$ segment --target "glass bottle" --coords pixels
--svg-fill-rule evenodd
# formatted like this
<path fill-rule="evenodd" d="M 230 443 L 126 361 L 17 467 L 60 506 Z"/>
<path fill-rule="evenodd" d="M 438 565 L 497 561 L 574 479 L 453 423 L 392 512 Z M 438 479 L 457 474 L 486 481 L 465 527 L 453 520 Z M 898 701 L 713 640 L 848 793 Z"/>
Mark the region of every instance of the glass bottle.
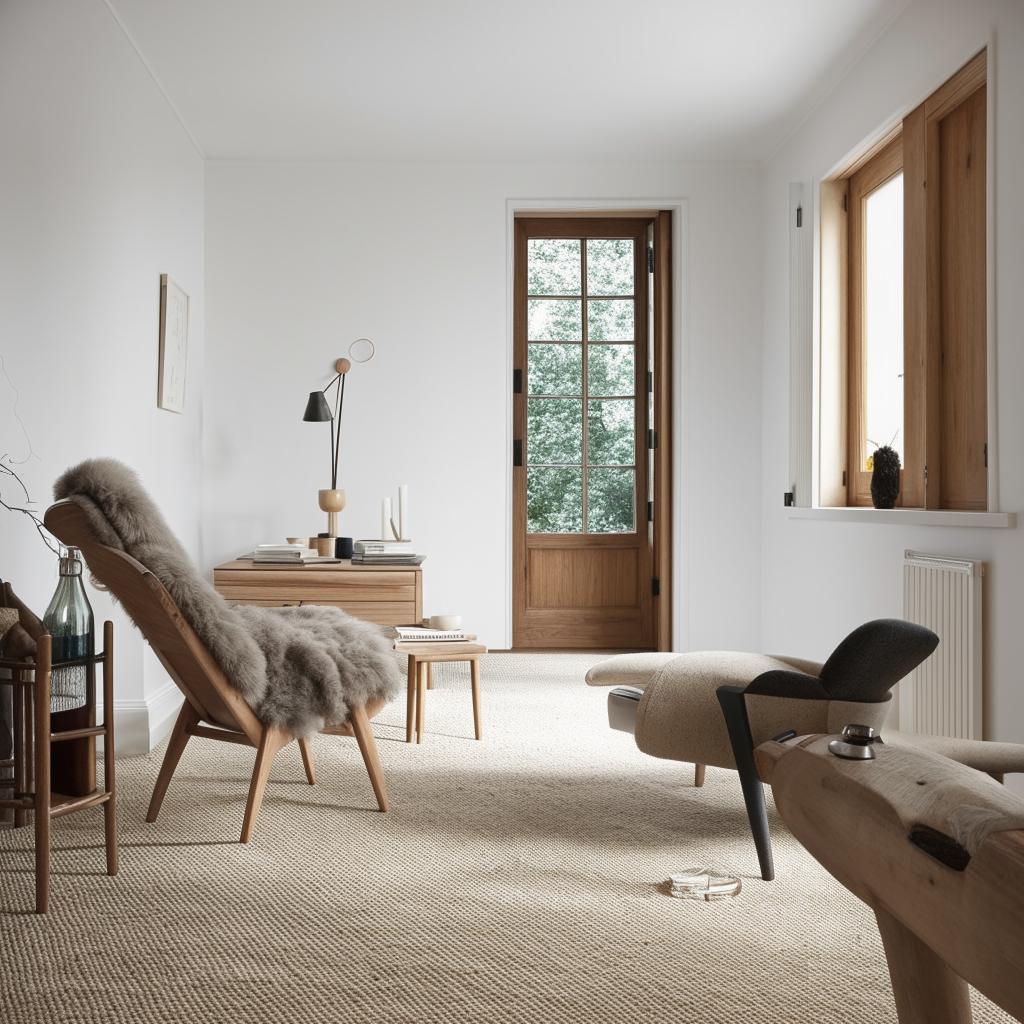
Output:
<path fill-rule="evenodd" d="M 69 547 L 60 561 L 60 577 L 57 587 L 43 618 L 43 625 L 52 638 L 52 659 L 54 667 L 51 680 L 51 711 L 66 711 L 82 706 L 86 701 L 88 668 L 84 665 L 60 666 L 61 662 L 85 658 L 94 655 L 94 617 L 82 580 L 82 562 L 77 548 Z"/>

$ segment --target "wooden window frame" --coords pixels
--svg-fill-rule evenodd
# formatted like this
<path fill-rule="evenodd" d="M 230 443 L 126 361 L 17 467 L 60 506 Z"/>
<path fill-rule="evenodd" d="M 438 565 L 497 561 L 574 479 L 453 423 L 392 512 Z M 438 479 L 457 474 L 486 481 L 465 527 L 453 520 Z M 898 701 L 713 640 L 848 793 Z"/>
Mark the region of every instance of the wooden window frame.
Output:
<path fill-rule="evenodd" d="M 864 468 L 862 456 L 867 438 L 865 381 L 867 357 L 864 333 L 865 291 L 865 215 L 867 198 L 886 183 L 903 172 L 903 141 L 901 136 L 893 140 L 849 177 L 847 188 L 848 238 L 848 304 L 849 326 L 848 368 L 849 406 L 847 446 L 848 500 L 850 505 L 871 505 L 871 473 Z M 918 472 L 923 452 L 909 450 L 904 437 L 904 467 L 900 481 Z M 908 378 L 905 363 L 904 384 L 904 408 L 915 389 L 914 381 Z M 901 484 L 900 501 L 902 505 L 903 489 Z"/>
<path fill-rule="evenodd" d="M 841 395 L 842 409 L 820 408 L 822 438 L 842 438 L 842 446 L 819 449 L 821 503 L 871 506 L 870 475 L 862 466 L 864 435 L 863 242 L 864 199 L 902 170 L 904 195 L 904 455 L 899 506 L 929 510 L 986 511 L 989 506 L 988 463 L 988 397 L 987 98 L 987 55 L 984 49 L 850 165 L 821 184 L 821 333 L 822 347 L 820 395 Z M 836 390 L 834 376 L 832 366 L 845 378 Z M 964 200 L 974 205 L 964 214 Z"/>

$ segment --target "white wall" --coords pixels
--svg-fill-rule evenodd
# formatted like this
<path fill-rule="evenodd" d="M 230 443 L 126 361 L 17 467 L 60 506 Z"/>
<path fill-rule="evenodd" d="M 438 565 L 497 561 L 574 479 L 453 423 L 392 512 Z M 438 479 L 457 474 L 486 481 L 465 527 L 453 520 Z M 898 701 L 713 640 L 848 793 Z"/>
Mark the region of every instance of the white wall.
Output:
<path fill-rule="evenodd" d="M 681 371 L 679 471 L 685 483 L 677 595 L 677 646 L 754 647 L 760 634 L 759 467 L 760 192 L 756 167 L 708 165 L 471 165 L 213 161 L 207 164 L 208 353 L 206 378 L 204 555 L 208 566 L 262 542 L 324 529 L 315 491 L 327 484 L 327 427 L 300 422 L 307 391 L 328 382 L 331 364 L 358 335 L 371 336 L 378 348 L 373 362 L 353 369 L 347 388 L 339 485 L 349 492 L 342 531 L 357 536 L 378 535 L 379 499 L 404 481 L 411 486 L 415 539 L 425 547 L 425 608 L 463 613 L 488 644 L 508 647 L 509 378 L 506 200 L 683 197 L 689 206 Z"/>
<path fill-rule="evenodd" d="M 32 442 L 33 458 L 14 412 L 14 392 L 0 375 L 0 451 L 28 461 L 20 468 L 41 511 L 49 504 L 51 483 L 64 468 L 88 456 L 113 455 L 136 467 L 189 550 L 199 556 L 200 452 L 203 345 L 203 161 L 102 0 L 13 0 L 0 5 L 0 325 L 0 354 L 19 397 L 17 410 Z M 105 596 L 89 589 L 98 624 L 108 616 L 115 620 L 120 754 L 146 748 L 176 701 L 176 692 L 137 632 Z M 170 272 L 191 296 L 192 308 L 186 414 L 182 416 L 156 409 L 159 273 Z M 0 510 L 0 573 L 41 615 L 56 584 L 56 562 L 25 519 Z"/>
<path fill-rule="evenodd" d="M 995 318 L 998 370 L 998 469 L 1002 510 L 1024 510 L 1024 346 L 1020 343 L 1024 316 L 1024 192 L 1019 188 L 1024 157 L 1024 118 L 1020 115 L 1024 88 L 1024 6 L 1017 0 L 976 0 L 969 4 L 952 0 L 918 1 L 907 9 L 765 170 L 764 185 L 763 570 L 763 629 L 766 649 L 824 656 L 847 631 L 868 618 L 900 614 L 900 562 L 904 548 L 984 559 L 990 568 L 987 583 L 987 737 L 1024 742 L 1024 687 L 1020 671 L 1024 660 L 1024 531 L 866 525 L 788 519 L 782 505 L 782 493 L 788 483 L 788 286 L 787 183 L 818 178 L 881 125 L 918 103 L 987 42 L 996 77 L 988 98 L 995 111 Z"/>

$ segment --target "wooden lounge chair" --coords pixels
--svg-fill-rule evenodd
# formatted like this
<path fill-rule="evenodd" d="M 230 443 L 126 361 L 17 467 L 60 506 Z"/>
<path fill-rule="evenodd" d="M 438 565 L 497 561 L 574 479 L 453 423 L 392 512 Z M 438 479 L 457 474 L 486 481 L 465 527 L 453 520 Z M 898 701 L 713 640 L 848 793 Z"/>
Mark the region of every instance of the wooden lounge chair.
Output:
<path fill-rule="evenodd" d="M 125 553 L 99 542 L 80 507 L 67 499 L 51 506 L 45 514 L 45 527 L 65 544 L 79 547 L 92 574 L 112 592 L 146 638 L 165 669 L 183 693 L 185 701 L 174 725 L 145 820 L 155 822 L 175 769 L 190 738 L 196 737 L 253 746 L 257 752 L 250 784 L 240 842 L 249 843 L 264 795 L 271 766 L 278 750 L 297 739 L 308 783 L 315 784 L 314 763 L 309 741 L 278 726 L 263 724 L 236 688 L 232 686 L 161 583 L 144 565 Z M 328 725 L 321 731 L 326 734 L 355 736 L 381 812 L 388 810 L 388 799 L 375 741 L 368 721 L 381 705 L 354 708 L 348 721 Z"/>

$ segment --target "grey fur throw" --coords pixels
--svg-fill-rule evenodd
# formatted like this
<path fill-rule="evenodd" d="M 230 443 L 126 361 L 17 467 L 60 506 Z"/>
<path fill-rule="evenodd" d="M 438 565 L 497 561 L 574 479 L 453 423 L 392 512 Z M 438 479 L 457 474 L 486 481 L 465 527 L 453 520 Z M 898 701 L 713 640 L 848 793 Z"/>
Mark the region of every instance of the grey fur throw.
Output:
<path fill-rule="evenodd" d="M 334 607 L 310 606 L 278 609 L 228 604 L 200 575 L 132 470 L 114 459 L 90 459 L 66 471 L 53 485 L 56 499 L 70 499 L 83 510 L 101 543 L 125 552 L 146 567 L 161 582 L 232 685 L 238 689 L 263 722 L 283 726 L 301 736 L 347 720 L 351 708 L 396 696 L 400 683 L 398 663 L 390 644 L 377 628 Z"/>

